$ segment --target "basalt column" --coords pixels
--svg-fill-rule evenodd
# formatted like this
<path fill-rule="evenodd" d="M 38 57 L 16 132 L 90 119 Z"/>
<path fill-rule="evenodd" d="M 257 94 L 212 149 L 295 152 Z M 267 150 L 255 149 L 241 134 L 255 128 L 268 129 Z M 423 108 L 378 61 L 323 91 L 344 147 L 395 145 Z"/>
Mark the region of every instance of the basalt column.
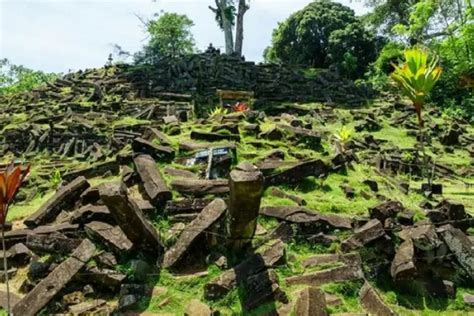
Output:
<path fill-rule="evenodd" d="M 264 186 L 264 178 L 262 173 L 253 165 L 249 163 L 241 163 L 230 173 L 229 182 L 230 196 L 229 200 L 228 211 L 227 226 L 230 246 L 235 250 L 241 249 L 250 242 L 253 237 L 255 232 L 260 205 L 261 198 Z"/>

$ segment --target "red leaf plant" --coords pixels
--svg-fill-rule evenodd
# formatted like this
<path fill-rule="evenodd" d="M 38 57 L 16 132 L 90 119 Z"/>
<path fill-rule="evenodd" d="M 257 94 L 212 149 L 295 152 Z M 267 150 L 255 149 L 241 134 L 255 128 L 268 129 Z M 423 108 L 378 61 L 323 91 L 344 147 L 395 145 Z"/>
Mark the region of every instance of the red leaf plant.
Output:
<path fill-rule="evenodd" d="M 237 102 L 232 108 L 233 111 L 236 112 L 244 112 L 249 110 L 249 108 L 247 104 L 242 102 Z"/>
<path fill-rule="evenodd" d="M 18 191 L 22 184 L 25 178 L 29 174 L 30 168 L 28 164 L 23 172 L 20 166 L 14 166 L 13 161 L 4 171 L 0 171 L 0 223 L 2 231 L 2 245 L 4 254 L 3 258 L 5 278 L 6 282 L 7 292 L 7 314 L 10 310 L 10 301 L 8 277 L 7 260 L 5 243 L 4 234 L 4 228 L 6 219 L 8 212 L 9 205 L 13 200 Z"/>

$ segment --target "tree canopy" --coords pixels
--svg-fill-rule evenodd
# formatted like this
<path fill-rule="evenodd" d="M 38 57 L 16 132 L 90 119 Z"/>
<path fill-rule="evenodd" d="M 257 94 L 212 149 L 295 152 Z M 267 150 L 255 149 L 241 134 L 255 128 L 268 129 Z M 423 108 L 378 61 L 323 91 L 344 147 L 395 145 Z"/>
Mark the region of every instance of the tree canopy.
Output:
<path fill-rule="evenodd" d="M 138 62 L 153 63 L 158 58 L 163 56 L 176 57 L 180 55 L 192 53 L 196 50 L 195 45 L 194 38 L 192 34 L 191 29 L 194 24 L 192 20 L 185 15 L 174 13 L 164 12 L 155 19 L 146 22 L 145 24 L 147 32 L 149 36 L 149 42 L 143 49 L 143 50 L 135 55 L 135 60 Z"/>
<path fill-rule="evenodd" d="M 365 29 L 362 23 L 355 15 L 354 11 L 344 5 L 327 0 L 319 0 L 311 3 L 301 10 L 293 14 L 276 28 L 273 33 L 271 46 L 265 50 L 265 57 L 266 61 L 306 65 L 314 67 L 326 67 L 332 64 L 342 63 L 347 52 L 357 60 L 357 67 L 359 71 L 375 58 L 376 54 L 375 47 L 375 37 L 373 33 Z"/>

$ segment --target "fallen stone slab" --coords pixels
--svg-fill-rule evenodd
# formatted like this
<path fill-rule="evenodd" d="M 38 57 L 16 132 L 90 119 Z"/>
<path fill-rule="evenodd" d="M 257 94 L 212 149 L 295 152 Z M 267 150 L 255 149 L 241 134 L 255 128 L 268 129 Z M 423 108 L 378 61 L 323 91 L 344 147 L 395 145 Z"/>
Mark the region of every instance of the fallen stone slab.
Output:
<path fill-rule="evenodd" d="M 393 260 L 391 264 L 391 275 L 394 281 L 409 280 L 413 280 L 416 274 L 415 257 L 415 251 L 413 243 L 411 239 L 408 239 L 401 244 L 397 251 Z"/>
<path fill-rule="evenodd" d="M 122 230 L 117 226 L 113 226 L 109 224 L 102 222 L 97 221 L 93 221 L 85 225 L 85 230 L 89 237 L 92 239 L 102 243 L 109 249 L 118 255 L 125 255 L 131 251 L 133 247 L 133 243 L 129 240 Z"/>
<path fill-rule="evenodd" d="M 71 253 L 83 242 L 79 239 L 75 239 L 69 238 L 64 235 L 60 233 L 53 233 L 44 235 L 38 234 L 28 234 L 26 241 L 26 246 L 33 251 L 51 253 L 66 255 Z"/>
<path fill-rule="evenodd" d="M 180 235 L 178 240 L 174 246 L 165 253 L 163 264 L 163 268 L 173 268 L 186 253 L 193 243 L 202 233 L 208 229 L 222 217 L 227 209 L 226 203 L 221 199 L 216 199 L 205 207 L 195 220 L 186 226 L 184 230 Z"/>
<path fill-rule="evenodd" d="M 212 142 L 216 142 L 226 140 L 239 142 L 240 140 L 240 136 L 235 134 L 228 134 L 212 133 L 197 131 L 192 131 L 190 135 L 190 138 L 196 140 L 202 140 Z"/>
<path fill-rule="evenodd" d="M 273 217 L 290 222 L 300 224 L 309 224 L 314 223 L 328 226 L 332 228 L 347 229 L 352 229 L 352 221 L 350 218 L 333 214 L 323 214 L 303 207 L 295 206 L 271 206 L 269 207 L 264 207 L 260 209 L 260 214 L 266 216 Z"/>
<path fill-rule="evenodd" d="M 223 143 L 218 145 L 218 146 L 214 143 L 209 143 L 186 141 L 181 141 L 179 144 L 179 150 L 185 152 L 192 152 L 196 151 L 207 150 L 211 148 L 216 147 L 228 148 L 232 151 L 235 156 L 236 152 L 236 145 L 233 143 Z"/>
<path fill-rule="evenodd" d="M 360 248 L 374 240 L 375 240 L 385 235 L 385 232 L 382 223 L 376 219 L 372 219 L 361 227 L 355 230 L 353 235 L 344 241 L 341 245 L 342 251 L 351 251 Z"/>
<path fill-rule="evenodd" d="M 85 239 L 74 252 L 70 257 L 60 264 L 44 279 L 36 286 L 13 307 L 12 312 L 14 315 L 33 316 L 37 314 L 55 295 L 59 293 L 80 270 L 94 254 L 96 250 L 94 244 L 87 239 Z"/>
<path fill-rule="evenodd" d="M 72 236 L 77 236 L 79 232 L 79 224 L 71 224 L 67 223 L 63 223 L 51 225 L 47 225 L 39 226 L 33 229 L 23 229 L 13 230 L 5 233 L 5 241 L 7 246 L 10 247 L 17 243 L 26 243 L 27 235 L 30 234 L 49 234 L 57 232 Z"/>
<path fill-rule="evenodd" d="M 438 228 L 438 233 L 439 233 L 451 252 L 453 253 L 459 263 L 469 275 L 474 280 L 474 245 L 471 241 L 461 230 L 454 227 L 450 225 L 446 225 Z"/>
<path fill-rule="evenodd" d="M 421 224 L 403 229 L 398 235 L 401 239 L 406 240 L 411 239 L 415 247 L 421 250 L 425 251 L 429 251 L 434 249 L 438 247 L 441 243 L 439 239 L 434 226 L 428 223 Z"/>
<path fill-rule="evenodd" d="M 135 166 L 140 177 L 143 183 L 143 186 L 150 200 L 154 205 L 159 206 L 164 206 L 167 201 L 172 199 L 172 193 L 168 188 L 165 181 L 158 170 L 155 161 L 151 156 L 147 155 L 139 155 L 134 158 Z"/>
<path fill-rule="evenodd" d="M 72 315 L 90 314 L 88 313 L 93 314 L 94 310 L 98 308 L 106 305 L 106 301 L 101 299 L 96 299 L 96 300 L 84 302 L 69 306 L 69 313 L 74 314 Z"/>
<path fill-rule="evenodd" d="M 383 316 L 391 316 L 398 315 L 387 305 L 386 305 L 380 296 L 374 288 L 366 281 L 365 283 L 359 292 L 359 299 L 363 307 L 368 313 L 372 315 Z"/>
<path fill-rule="evenodd" d="M 243 303 L 243 308 L 245 311 L 249 311 L 265 303 L 279 301 L 283 303 L 288 303 L 288 299 L 286 295 L 280 287 L 278 283 L 278 278 L 274 270 L 268 269 L 251 276 L 241 281 L 246 293 Z"/>
<path fill-rule="evenodd" d="M 96 177 L 103 176 L 107 174 L 115 175 L 119 174 L 120 168 L 118 162 L 114 161 L 105 162 L 101 163 L 82 169 L 74 171 L 68 172 L 61 176 L 62 179 L 66 181 L 71 181 L 76 178 L 82 176 L 88 179 Z"/>
<path fill-rule="evenodd" d="M 346 265 L 338 267 L 327 269 L 322 270 L 315 272 L 286 278 L 287 285 L 300 285 L 319 286 L 327 283 L 348 281 L 349 280 L 362 279 L 364 276 L 360 266 L 361 265 Z"/>
<path fill-rule="evenodd" d="M 127 276 L 121 273 L 114 270 L 108 269 L 101 269 L 94 267 L 86 270 L 84 274 L 79 277 L 85 282 L 90 283 L 102 289 L 114 292 L 118 292 L 122 283 L 126 280 Z"/>
<path fill-rule="evenodd" d="M 474 295 L 472 294 L 466 293 L 464 294 L 463 295 L 463 299 L 464 303 L 465 303 L 470 306 L 474 306 Z"/>
<path fill-rule="evenodd" d="M 25 244 L 21 243 L 17 243 L 8 249 L 6 253 L 8 262 L 7 261 L 8 265 L 19 266 L 25 265 L 29 263 L 32 259 L 37 258 L 37 255 L 30 250 Z M 2 254 L 1 259 L 3 259 L 3 252 Z"/>
<path fill-rule="evenodd" d="M 347 254 L 322 254 L 313 256 L 306 259 L 302 261 L 302 266 L 306 268 L 326 264 L 330 264 L 341 263 L 351 265 L 361 265 L 361 259 L 359 253 L 349 253 Z"/>
<path fill-rule="evenodd" d="M 396 218 L 397 214 L 403 212 L 405 209 L 401 203 L 397 201 L 388 201 L 380 204 L 374 207 L 369 209 L 369 213 L 371 218 L 373 219 L 377 219 L 382 222 L 383 222 L 388 218 Z"/>
<path fill-rule="evenodd" d="M 195 173 L 187 170 L 173 168 L 169 166 L 166 166 L 164 169 L 164 173 L 171 176 L 172 177 L 182 178 L 186 178 L 197 179 L 198 177 L 199 176 Z"/>
<path fill-rule="evenodd" d="M 285 250 L 284 244 L 280 239 L 263 246 L 261 250 L 255 254 L 249 257 L 239 264 L 232 268 L 223 272 L 223 273 L 216 278 L 205 285 L 204 290 L 204 296 L 206 299 L 213 300 L 218 299 L 224 296 L 236 286 L 238 280 L 243 280 L 264 270 L 272 267 L 280 262 L 284 256 Z"/>
<path fill-rule="evenodd" d="M 166 134 L 160 131 L 155 128 L 150 127 L 146 127 L 144 132 L 142 138 L 152 143 L 155 139 L 156 140 L 163 146 L 171 146 L 171 142 Z"/>
<path fill-rule="evenodd" d="M 164 213 L 168 215 L 181 214 L 200 213 L 204 207 L 208 205 L 213 200 L 209 199 L 190 199 L 184 198 L 184 199 L 168 201 L 165 208 Z"/>
<path fill-rule="evenodd" d="M 103 251 L 95 256 L 94 255 L 94 259 L 97 264 L 100 268 L 108 268 L 112 269 L 116 267 L 117 263 L 117 260 L 115 256 L 111 252 L 107 252 Z"/>
<path fill-rule="evenodd" d="M 301 291 L 298 295 L 294 308 L 294 312 L 295 316 L 328 316 L 329 314 L 326 309 L 326 298 L 324 293 L 321 289 L 313 287 L 307 287 Z"/>
<path fill-rule="evenodd" d="M 7 292 L 5 291 L 0 291 L 0 307 L 2 307 L 4 311 L 7 311 L 7 305 L 8 307 L 7 300 Z M 21 299 L 21 297 L 20 297 L 14 293 L 10 292 L 9 296 L 10 298 L 10 307 L 15 306 Z"/>
<path fill-rule="evenodd" d="M 132 148 L 135 153 L 142 154 L 150 155 L 155 159 L 159 161 L 169 162 L 173 160 L 175 155 L 174 150 L 170 147 L 165 146 L 157 145 L 142 138 L 135 138 L 132 144 Z"/>
<path fill-rule="evenodd" d="M 296 165 L 285 170 L 279 172 L 275 174 L 271 175 L 265 177 L 265 187 L 276 186 L 284 184 L 297 184 L 301 182 L 305 177 L 313 176 L 317 178 L 322 177 L 328 174 L 328 168 L 322 160 L 309 160 L 311 161 L 302 162 Z"/>
<path fill-rule="evenodd" d="M 289 194 L 278 188 L 274 187 L 272 188 L 271 189 L 271 194 L 276 197 L 288 199 L 296 203 L 300 206 L 304 206 L 307 204 L 305 200 L 304 199 L 300 197 L 295 195 Z"/>
<path fill-rule="evenodd" d="M 74 224 L 78 224 L 83 225 L 90 222 L 95 221 L 108 222 L 106 223 L 113 224 L 114 220 L 110 213 L 109 209 L 103 205 L 96 205 L 88 204 L 83 206 L 77 210 L 72 213 L 69 218 L 69 223 Z"/>
<path fill-rule="evenodd" d="M 177 191 L 182 194 L 187 195 L 191 195 L 197 197 L 202 197 L 210 194 L 215 195 L 220 195 L 229 193 L 228 181 L 219 179 L 213 180 L 187 179 L 176 179 L 171 182 L 172 189 Z"/>
<path fill-rule="evenodd" d="M 90 186 L 85 177 L 80 176 L 68 184 L 62 187 L 44 204 L 36 212 L 25 219 L 24 224 L 30 228 L 52 222 L 60 212 L 71 209 L 84 191 Z"/>
<path fill-rule="evenodd" d="M 212 311 L 210 307 L 197 299 L 192 299 L 186 306 L 184 314 L 186 316 L 212 316 Z"/>
<path fill-rule="evenodd" d="M 157 258 L 163 251 L 163 245 L 154 227 L 145 219 L 143 214 L 137 204 L 128 197 L 125 185 L 118 183 L 108 183 L 100 186 L 100 195 L 103 202 L 109 208 L 110 212 L 119 226 L 131 242 L 143 250 L 145 252 Z"/>

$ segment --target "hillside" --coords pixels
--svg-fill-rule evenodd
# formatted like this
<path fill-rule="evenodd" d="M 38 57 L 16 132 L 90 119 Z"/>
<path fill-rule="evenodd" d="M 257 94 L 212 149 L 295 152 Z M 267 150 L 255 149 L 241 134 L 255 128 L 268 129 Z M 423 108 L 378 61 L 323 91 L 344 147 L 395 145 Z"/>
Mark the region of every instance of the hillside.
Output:
<path fill-rule="evenodd" d="M 76 314 L 141 312 L 146 315 L 211 315 L 211 311 L 225 315 L 314 315 L 353 313 L 416 315 L 421 313 L 463 315 L 472 312 L 474 301 L 474 187 L 474 126 L 459 118 L 444 115 L 436 108 L 429 106 L 424 111 L 430 171 L 435 185 L 423 191 L 422 162 L 418 156 L 418 128 L 413 107 L 397 96 L 389 94 L 374 96 L 368 87 L 358 86 L 326 70 L 312 77 L 294 70 L 258 65 L 227 57 L 205 54 L 154 69 L 113 66 L 69 74 L 43 88 L 28 93 L 0 97 L 1 162 L 3 169 L 11 161 L 31 164 L 31 174 L 8 213 L 11 230 L 5 233 L 15 315 L 66 313 Z M 218 105 L 217 89 L 252 91 L 256 100 L 250 111 L 207 114 Z M 252 245 L 239 251 L 233 246 L 247 242 Z M 258 217 L 255 234 L 246 231 Z M 242 239 L 228 237 L 231 226 Z M 350 131 L 341 141 L 341 131 Z"/>

